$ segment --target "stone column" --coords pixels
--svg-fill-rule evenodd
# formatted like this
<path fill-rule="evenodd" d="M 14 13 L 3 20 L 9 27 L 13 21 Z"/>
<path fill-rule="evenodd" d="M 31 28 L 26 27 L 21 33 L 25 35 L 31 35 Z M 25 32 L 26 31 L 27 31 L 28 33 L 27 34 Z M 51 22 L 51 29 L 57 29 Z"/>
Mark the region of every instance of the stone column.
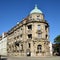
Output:
<path fill-rule="evenodd" d="M 32 56 L 36 55 L 34 54 L 34 50 L 33 41 L 31 41 L 31 56 Z"/>

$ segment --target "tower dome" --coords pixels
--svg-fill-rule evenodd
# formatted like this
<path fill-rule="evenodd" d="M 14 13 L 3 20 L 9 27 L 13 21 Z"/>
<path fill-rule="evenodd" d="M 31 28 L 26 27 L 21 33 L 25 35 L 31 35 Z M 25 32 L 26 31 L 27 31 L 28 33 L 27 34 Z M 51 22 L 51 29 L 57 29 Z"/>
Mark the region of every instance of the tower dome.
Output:
<path fill-rule="evenodd" d="M 38 8 L 36 4 L 35 7 L 30 13 L 30 14 L 37 13 L 41 13 L 43 12 L 39 9 Z"/>

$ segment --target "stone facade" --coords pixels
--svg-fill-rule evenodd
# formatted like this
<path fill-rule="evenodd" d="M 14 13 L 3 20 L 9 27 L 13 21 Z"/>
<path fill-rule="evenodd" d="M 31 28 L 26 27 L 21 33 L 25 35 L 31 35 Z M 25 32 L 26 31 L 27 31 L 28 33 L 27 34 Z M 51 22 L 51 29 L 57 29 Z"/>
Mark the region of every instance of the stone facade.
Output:
<path fill-rule="evenodd" d="M 28 16 L 15 26 L 10 30 L 7 32 L 7 37 L 6 35 L 7 39 L 7 52 L 9 53 L 6 53 L 10 56 L 50 56 L 51 54 L 50 55 L 50 50 L 49 43 L 50 45 L 49 38 L 49 33 L 48 35 L 49 31 L 49 25 L 45 19 L 44 20 L 44 15 L 37 7 L 36 5 L 35 8 L 32 12 L 31 10 L 31 12 Z"/>

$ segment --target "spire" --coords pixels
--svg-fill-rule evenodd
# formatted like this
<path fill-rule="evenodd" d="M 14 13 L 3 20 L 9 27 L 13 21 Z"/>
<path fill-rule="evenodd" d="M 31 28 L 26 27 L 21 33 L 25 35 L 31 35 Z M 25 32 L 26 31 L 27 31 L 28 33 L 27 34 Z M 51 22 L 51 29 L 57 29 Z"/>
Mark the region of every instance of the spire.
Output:
<path fill-rule="evenodd" d="M 38 9 L 37 4 L 35 4 L 35 9 Z"/>

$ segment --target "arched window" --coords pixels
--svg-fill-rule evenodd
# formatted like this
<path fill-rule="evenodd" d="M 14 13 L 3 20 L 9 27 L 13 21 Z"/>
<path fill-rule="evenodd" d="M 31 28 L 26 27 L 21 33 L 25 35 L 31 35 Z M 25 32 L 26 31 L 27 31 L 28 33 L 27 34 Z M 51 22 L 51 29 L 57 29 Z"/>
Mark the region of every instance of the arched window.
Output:
<path fill-rule="evenodd" d="M 37 47 L 38 52 L 41 53 L 42 51 L 42 47 L 43 46 L 39 45 Z"/>

